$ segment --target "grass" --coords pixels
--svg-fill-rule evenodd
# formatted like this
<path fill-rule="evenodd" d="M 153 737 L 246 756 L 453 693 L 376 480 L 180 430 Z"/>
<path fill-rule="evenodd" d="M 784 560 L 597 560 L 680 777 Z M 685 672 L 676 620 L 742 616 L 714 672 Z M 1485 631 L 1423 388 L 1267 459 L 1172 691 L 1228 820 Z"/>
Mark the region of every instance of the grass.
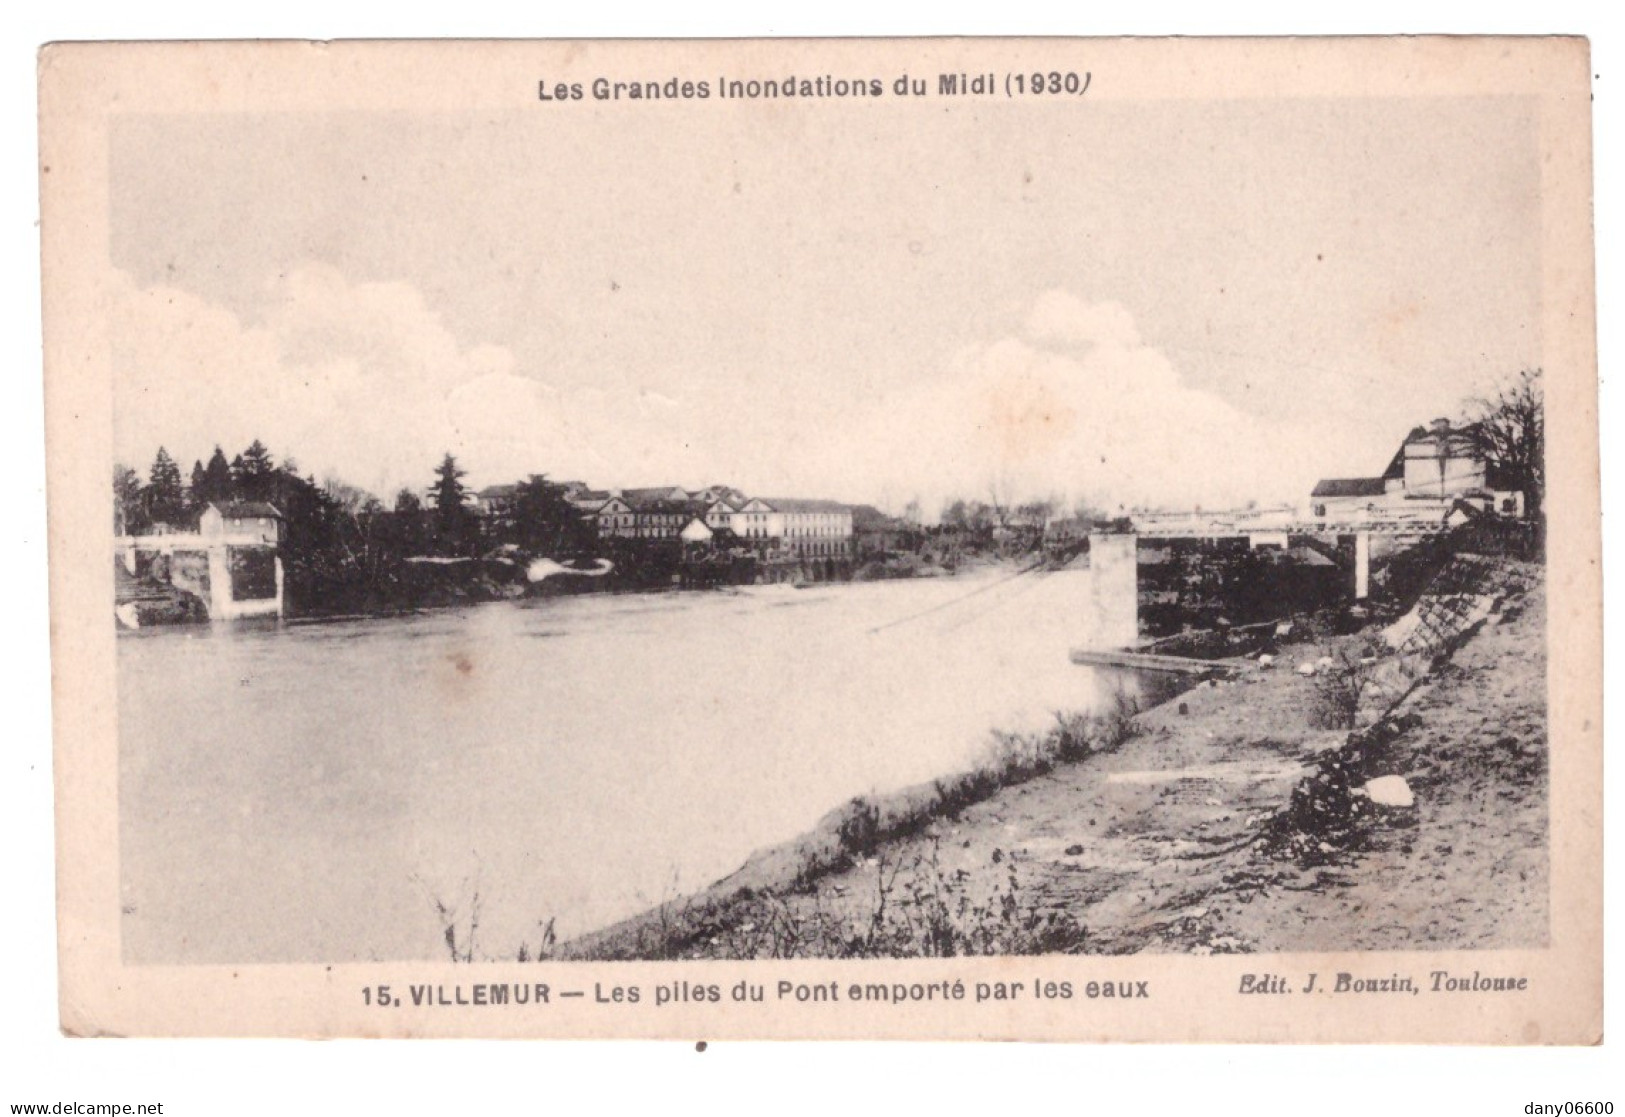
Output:
<path fill-rule="evenodd" d="M 997 850 L 993 859 L 1003 867 L 993 891 L 974 892 L 968 871 L 945 872 L 938 859 L 936 845 L 903 859 L 896 844 L 1008 787 L 1046 775 L 1060 766 L 1113 750 L 1142 732 L 1137 701 L 1119 690 L 1106 710 L 1098 713 L 1056 712 L 1053 724 L 1037 732 L 993 732 L 981 762 L 964 772 L 883 798 L 855 797 L 804 840 L 795 865 L 773 886 L 741 889 L 729 896 L 661 904 L 622 937 L 569 955 L 585 959 L 900 957 L 1046 953 L 1076 948 L 1085 933 L 1066 912 L 1036 910 L 1022 895 L 1017 857 Z M 821 878 L 861 866 L 874 869 L 873 895 L 856 905 L 848 899 L 832 911 L 818 885 Z"/>
<path fill-rule="evenodd" d="M 985 955 L 1033 955 L 1078 949 L 1085 939 L 1085 931 L 1067 912 L 1041 911 L 1025 899 L 1016 856 L 996 851 L 993 862 L 1003 867 L 990 888 L 974 892 L 971 873 L 963 869 L 948 873 L 940 863 L 936 841 L 928 848 L 903 861 L 884 848 L 876 853 L 871 894 L 858 905 L 844 905 L 844 911 L 830 910 L 819 893 L 799 898 L 766 891 L 733 905 L 702 941 L 698 953 L 735 959 L 951 957 Z"/>

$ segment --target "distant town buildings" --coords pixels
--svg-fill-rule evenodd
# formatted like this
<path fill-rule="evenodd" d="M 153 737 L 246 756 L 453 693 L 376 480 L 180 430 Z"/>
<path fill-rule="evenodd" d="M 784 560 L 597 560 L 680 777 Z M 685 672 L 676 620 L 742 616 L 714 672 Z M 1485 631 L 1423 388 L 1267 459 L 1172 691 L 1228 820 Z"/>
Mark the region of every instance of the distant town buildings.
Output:
<path fill-rule="evenodd" d="M 853 507 L 830 500 L 784 497 L 751 497 L 732 485 L 714 485 L 692 491 L 676 485 L 620 489 L 592 490 L 584 482 L 572 481 L 559 485 L 568 504 L 592 526 L 600 539 L 676 541 L 691 545 L 732 545 L 789 558 L 842 559 L 854 556 Z M 478 516 L 499 517 L 510 513 L 518 486 L 509 484 L 486 487 L 474 495 L 473 508 Z"/>

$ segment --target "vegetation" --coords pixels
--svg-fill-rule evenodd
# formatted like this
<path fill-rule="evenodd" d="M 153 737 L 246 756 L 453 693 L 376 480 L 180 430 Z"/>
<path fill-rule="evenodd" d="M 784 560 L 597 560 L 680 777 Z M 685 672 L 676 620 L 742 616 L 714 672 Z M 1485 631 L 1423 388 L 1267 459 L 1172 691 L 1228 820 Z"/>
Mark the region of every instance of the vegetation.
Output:
<path fill-rule="evenodd" d="M 500 517 L 475 517 L 463 479 L 466 473 L 452 454 L 444 454 L 423 494 L 405 488 L 395 495 L 393 511 L 366 490 L 331 477 L 322 482 L 301 475 L 292 460 L 278 462 L 270 449 L 257 439 L 229 461 L 218 445 L 206 463 L 194 462 L 188 485 L 167 449 L 159 448 L 144 483 L 135 468 L 116 464 L 113 477 L 116 529 L 138 535 L 160 529 L 192 531 L 207 504 L 250 501 L 274 504 L 282 517 L 282 557 L 289 614 L 396 611 L 468 597 L 497 597 L 522 578 L 526 555 L 579 556 L 594 553 L 595 539 L 564 499 L 563 490 L 537 475 L 520 485 L 511 513 Z M 460 568 L 415 566 L 407 560 L 423 556 L 473 560 Z M 495 553 L 502 561 L 485 561 Z"/>
<path fill-rule="evenodd" d="M 1492 397 L 1475 400 L 1469 407 L 1471 426 L 1467 429 L 1478 451 L 1504 474 L 1510 487 L 1525 494 L 1525 510 L 1528 517 L 1538 520 L 1544 506 L 1544 403 L 1541 369 L 1525 369 L 1511 379 Z"/>
<path fill-rule="evenodd" d="M 994 861 L 1004 869 L 990 890 L 974 892 L 971 873 L 962 868 L 948 873 L 941 864 L 939 843 L 933 841 L 928 848 L 900 861 L 884 849 L 877 854 L 871 894 L 858 903 L 834 911 L 816 894 L 804 899 L 768 892 L 751 896 L 731 910 L 705 944 L 729 959 L 950 957 L 988 955 L 1034 955 L 1080 949 L 1085 939 L 1085 929 L 1067 912 L 1035 907 L 1023 891 L 1017 855 L 996 851 Z"/>
<path fill-rule="evenodd" d="M 1361 699 L 1370 685 L 1379 650 L 1377 641 L 1370 638 L 1337 648 L 1330 664 L 1317 671 L 1314 677 L 1314 699 L 1310 711 L 1310 723 L 1317 728 L 1347 730 L 1356 728 Z"/>
<path fill-rule="evenodd" d="M 1120 691 L 1107 711 L 1097 714 L 1056 712 L 1053 726 L 1029 733 L 993 732 L 984 759 L 969 771 L 879 799 L 856 797 L 808 837 L 775 885 L 743 889 L 730 896 L 664 902 L 620 935 L 567 951 L 571 958 L 604 959 L 855 957 L 896 957 L 1047 953 L 1081 948 L 1085 932 L 1067 913 L 1037 906 L 1023 893 L 1017 856 L 1001 849 L 992 858 L 1001 868 L 996 886 L 976 892 L 970 871 L 943 869 L 934 838 L 927 853 L 897 854 L 900 841 L 926 833 L 934 820 L 955 818 L 967 807 L 992 797 L 1000 789 L 1053 772 L 1059 765 L 1114 750 L 1142 731 L 1137 702 Z M 874 870 L 872 893 L 834 903 L 818 883 L 826 877 L 861 867 Z"/>

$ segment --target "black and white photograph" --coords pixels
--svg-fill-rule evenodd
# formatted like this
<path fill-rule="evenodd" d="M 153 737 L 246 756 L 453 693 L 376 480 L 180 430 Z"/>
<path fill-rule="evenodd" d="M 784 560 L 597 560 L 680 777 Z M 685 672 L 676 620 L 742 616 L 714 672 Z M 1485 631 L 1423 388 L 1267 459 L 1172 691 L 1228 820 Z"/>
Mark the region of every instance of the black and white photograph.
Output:
<path fill-rule="evenodd" d="M 111 731 L 66 777 L 94 768 L 97 913 L 93 949 L 119 973 L 376 973 L 322 993 L 352 1019 L 401 1003 L 377 1028 L 423 1029 L 426 1005 L 452 1004 L 471 1029 L 524 1029 L 613 1031 L 610 1011 L 572 1026 L 573 1004 L 624 1005 L 657 1033 L 660 1009 L 791 1015 L 787 1032 L 1093 1035 L 1107 1025 L 1055 1015 L 1097 1002 L 1148 1035 L 1189 974 L 1203 974 L 1209 1036 L 1253 1011 L 1310 1013 L 1320 1034 L 1369 1033 L 1378 1002 L 1433 1028 L 1526 1043 L 1585 1034 L 1600 896 L 1584 823 L 1600 758 L 1600 606 L 1593 583 L 1597 525 L 1595 383 L 1589 279 L 1555 254 L 1589 248 L 1588 213 L 1571 213 L 1576 110 L 1465 41 L 1323 44 L 1310 80 L 1284 44 L 1170 44 L 928 42 L 349 46 L 318 58 L 261 47 L 263 70 L 221 81 L 212 49 L 127 56 L 100 78 L 96 180 L 71 212 L 95 212 L 82 296 L 60 302 L 62 338 L 90 307 L 103 403 L 97 496 L 53 491 L 53 563 L 70 563 Z M 1520 57 L 1585 93 L 1585 46 L 1525 40 Z M 1531 981 L 1568 990 L 1571 1017 L 1520 1033 Z M 107 61 L 92 49 L 62 58 L 68 76 Z"/>

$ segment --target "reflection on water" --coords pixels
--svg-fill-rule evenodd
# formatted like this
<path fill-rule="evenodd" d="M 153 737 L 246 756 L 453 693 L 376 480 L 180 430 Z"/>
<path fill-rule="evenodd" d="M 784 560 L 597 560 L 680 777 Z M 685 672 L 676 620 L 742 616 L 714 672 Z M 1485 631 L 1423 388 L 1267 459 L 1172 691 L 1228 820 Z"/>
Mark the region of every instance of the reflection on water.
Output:
<path fill-rule="evenodd" d="M 790 589 L 770 586 L 725 593 L 575 597 L 328 625 L 150 630 L 120 638 L 120 817 L 125 957 L 132 962 L 238 962 L 386 960 L 445 956 L 433 900 L 464 911 L 476 891 L 481 895 L 478 953 L 506 958 L 550 916 L 565 937 L 702 886 L 736 868 L 753 849 L 792 837 L 848 797 L 930 779 L 976 760 L 992 727 L 1038 726 L 1056 709 L 1096 706 L 1112 684 L 1066 658 L 1083 634 L 1087 571 Z"/>

